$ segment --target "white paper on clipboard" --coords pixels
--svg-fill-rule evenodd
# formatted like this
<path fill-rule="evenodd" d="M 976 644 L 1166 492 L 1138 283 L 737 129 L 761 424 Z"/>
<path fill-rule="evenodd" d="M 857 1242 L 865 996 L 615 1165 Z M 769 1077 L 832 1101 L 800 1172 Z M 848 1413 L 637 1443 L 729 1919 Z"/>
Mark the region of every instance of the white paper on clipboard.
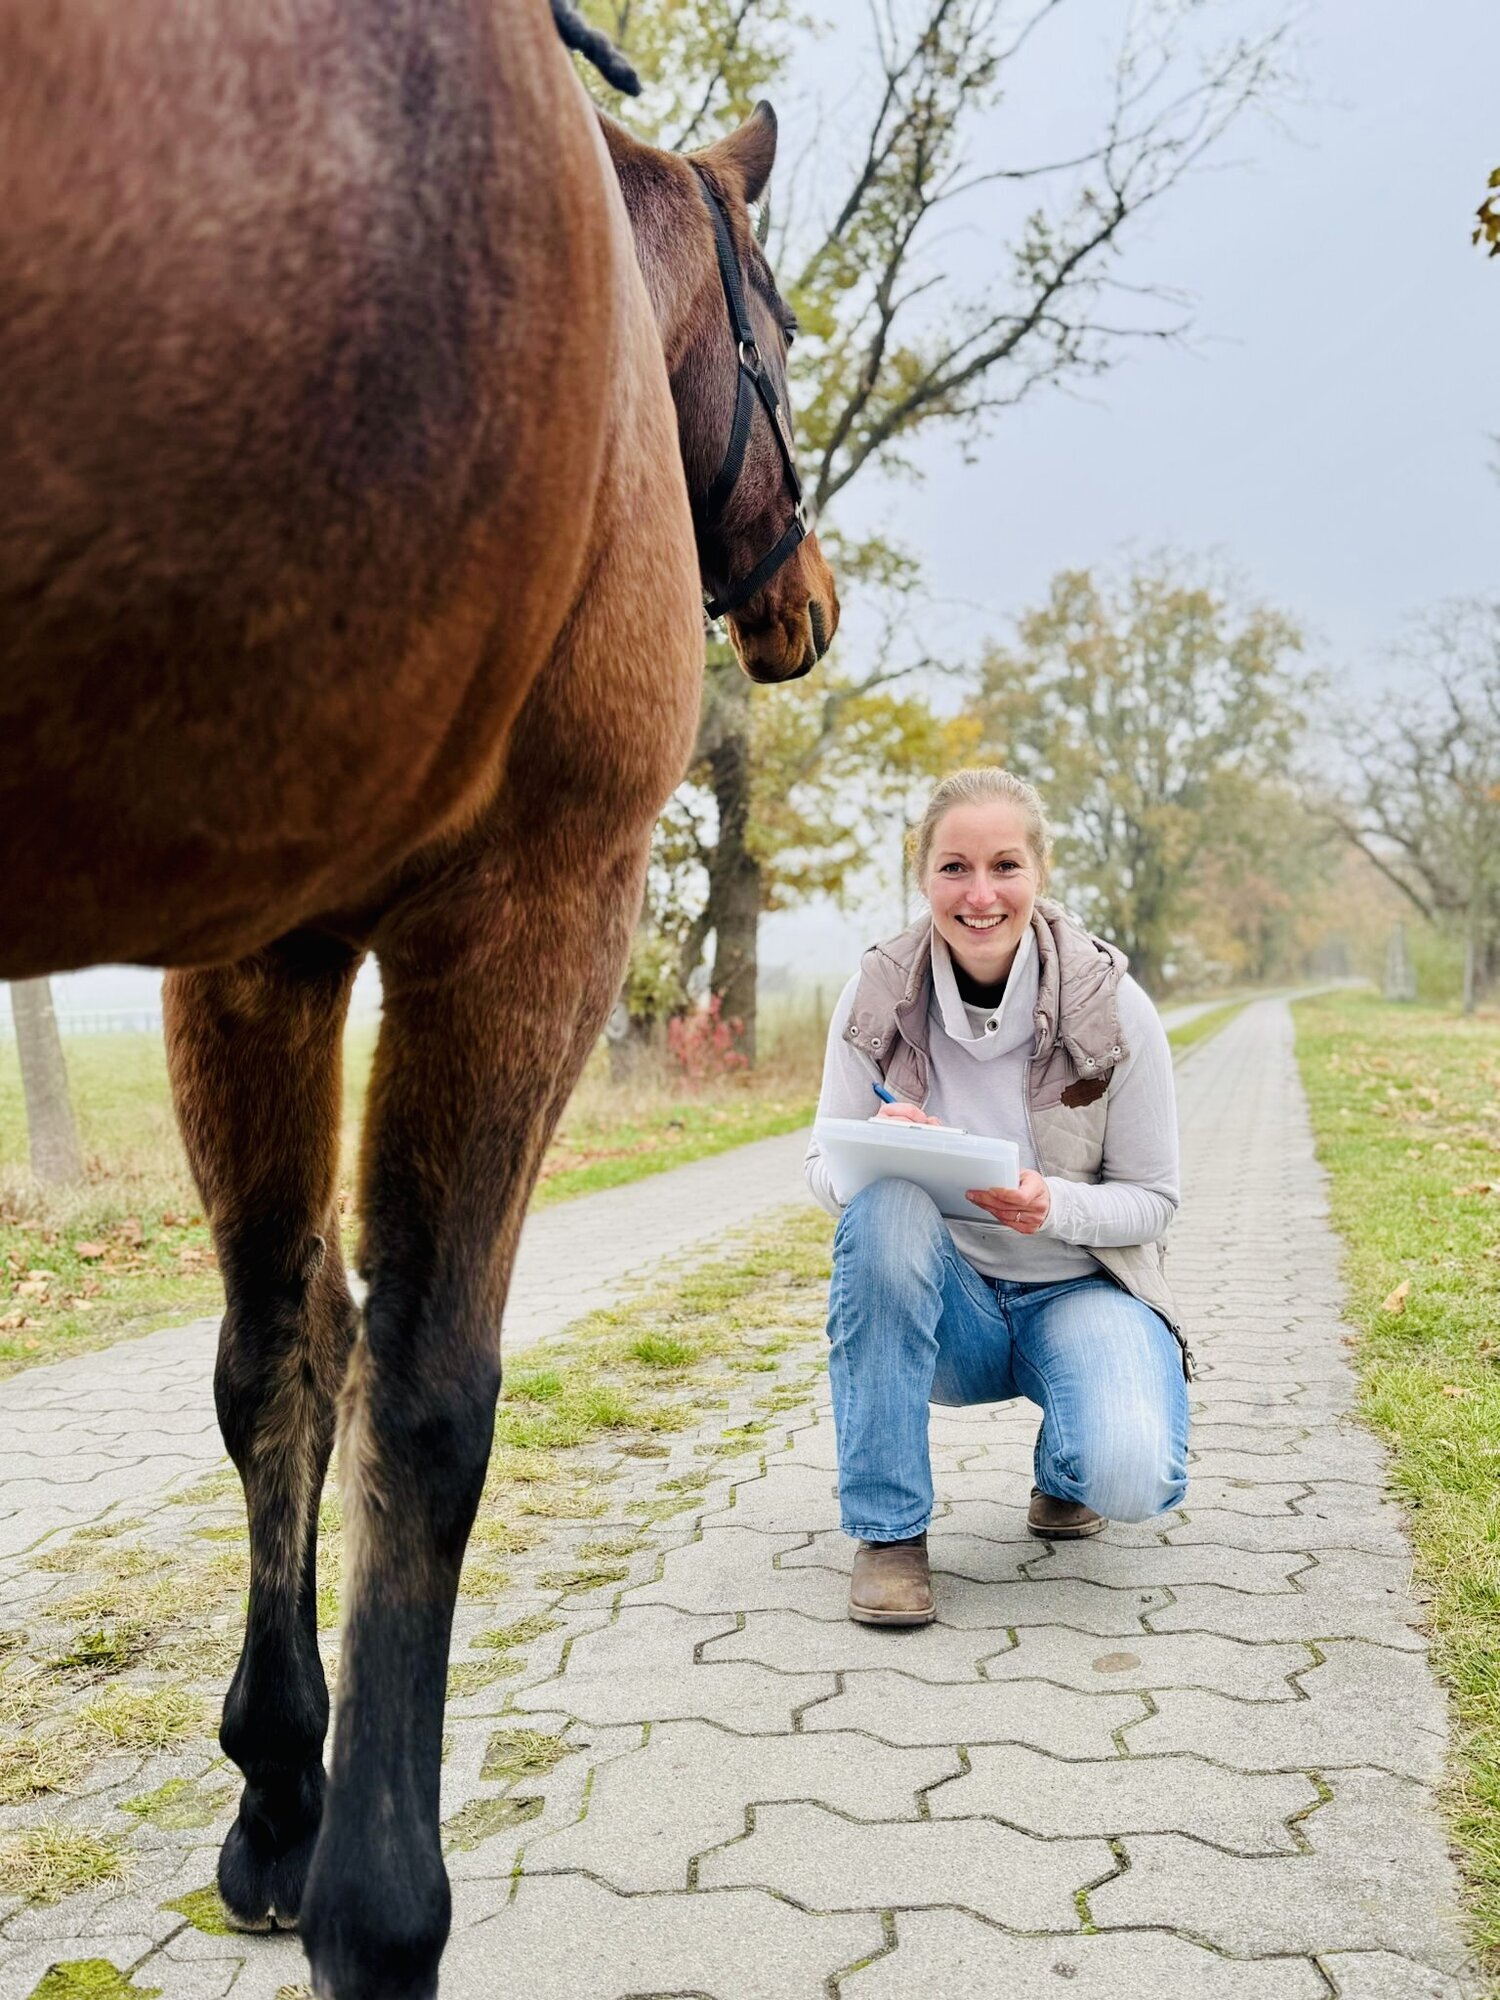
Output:
<path fill-rule="evenodd" d="M 952 1219 L 994 1221 L 992 1217 L 965 1199 L 966 1189 L 1019 1186 L 1019 1149 L 1013 1141 L 893 1120 L 818 1118 L 813 1130 L 827 1163 L 834 1192 L 842 1205 L 879 1179 L 908 1179 L 928 1193 L 944 1216 Z"/>

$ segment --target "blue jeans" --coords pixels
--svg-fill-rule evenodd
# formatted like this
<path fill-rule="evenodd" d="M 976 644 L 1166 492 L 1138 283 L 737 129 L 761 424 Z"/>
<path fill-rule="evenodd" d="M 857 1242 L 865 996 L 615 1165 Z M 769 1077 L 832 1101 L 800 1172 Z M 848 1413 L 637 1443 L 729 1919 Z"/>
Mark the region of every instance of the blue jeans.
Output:
<path fill-rule="evenodd" d="M 1041 1491 L 1121 1521 L 1140 1521 L 1179 1505 L 1186 1486 L 1188 1402 L 1179 1343 L 1157 1314 L 1102 1274 L 1042 1285 L 985 1278 L 960 1254 L 934 1202 L 911 1182 L 892 1179 L 870 1185 L 847 1205 L 836 1232 L 828 1327 L 842 1525 L 847 1534 L 873 1542 L 901 1540 L 926 1530 L 934 1501 L 928 1442 L 928 1403 L 961 1405 L 1028 1397 L 1044 1411 L 1035 1451 L 1035 1484 Z"/>

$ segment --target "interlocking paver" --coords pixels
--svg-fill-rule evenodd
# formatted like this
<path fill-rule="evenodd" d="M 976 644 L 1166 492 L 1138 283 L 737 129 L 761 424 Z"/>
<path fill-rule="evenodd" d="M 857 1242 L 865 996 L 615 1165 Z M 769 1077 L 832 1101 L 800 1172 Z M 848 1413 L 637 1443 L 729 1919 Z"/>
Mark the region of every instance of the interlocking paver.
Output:
<path fill-rule="evenodd" d="M 456 1900 L 456 1929 L 443 1963 L 443 2000 L 510 2000 L 620 2000 L 620 1996 L 708 1995 L 714 2000 L 824 2000 L 829 1977 L 880 1949 L 884 1934 L 877 1914 L 811 1915 L 757 1888 L 678 1896 L 621 1896 L 580 1876 L 523 1878 L 513 1899 L 492 1913 L 479 1898 Z"/>
<path fill-rule="evenodd" d="M 1420 1779 L 1435 1780 L 1441 1773 L 1446 1745 L 1446 1708 L 1422 1654 L 1335 1640 L 1322 1648 L 1327 1662 L 1297 1677 L 1305 1700 L 1249 1703 L 1214 1693 L 1184 1689 L 1158 1694 L 1155 1714 L 1129 1732 L 1132 1753 L 1190 1750 L 1247 1770 L 1372 1765 Z"/>
<path fill-rule="evenodd" d="M 1182 1929 L 1220 1948 L 1239 1953 L 1384 1949 L 1455 1971 L 1464 1958 L 1457 1938 L 1455 1885 L 1442 1834 L 1420 1787 L 1382 1772 L 1353 1771 L 1332 1776 L 1333 1799 L 1303 1824 L 1313 1851 L 1290 1858 L 1241 1859 L 1199 1845 L 1179 1835 L 1130 1837 L 1124 1842 L 1131 1865 L 1091 1896 L 1091 1910 L 1100 1925 L 1151 1925 Z"/>
<path fill-rule="evenodd" d="M 986 1661 L 985 1670 L 990 1680 L 1041 1679 L 1089 1692 L 1101 1689 L 1155 1690 L 1183 1687 L 1212 1688 L 1246 1701 L 1293 1701 L 1297 1694 L 1287 1677 L 1313 1665 L 1315 1657 L 1306 1645 L 1246 1642 L 1198 1632 L 1164 1635 L 1144 1634 L 1103 1650 L 1092 1635 L 1053 1625 L 1019 1631 L 1015 1647 Z"/>
<path fill-rule="evenodd" d="M 647 1747 L 599 1766 L 584 1820 L 546 1839 L 527 1841 L 525 1871 L 581 1869 L 623 1890 L 683 1888 L 691 1858 L 744 1832 L 746 1808 L 778 1800 L 813 1800 L 855 1818 L 915 1821 L 920 1792 L 959 1771 L 958 1755 L 950 1748 L 895 1749 L 854 1733 L 745 1737 L 693 1723 L 656 1725 Z"/>
<path fill-rule="evenodd" d="M 1114 1732 L 1127 1724 L 1140 1721 L 1149 1711 L 1140 1696 L 1114 1693 L 1085 1694 L 1039 1682 L 985 1682 L 967 1686 L 927 1683 L 892 1670 L 845 1675 L 841 1693 L 804 1712 L 804 1729 L 863 1729 L 887 1742 L 907 1745 L 1022 1741 L 1061 1756 L 1107 1757 L 1114 1753 Z"/>
<path fill-rule="evenodd" d="M 1464 1990 L 1459 1981 L 1449 1975 L 1387 1952 L 1363 1953 L 1322 1953 L 1318 1961 L 1332 1981 L 1338 2000 L 1463 2000 Z"/>
<path fill-rule="evenodd" d="M 930 1792 L 929 1809 L 935 1818 L 995 1817 L 1045 1837 L 1091 1834 L 1112 1837 L 1132 1832 L 1179 1832 L 1241 1852 L 1296 1853 L 1299 1846 L 1287 1823 L 1292 1816 L 1316 1805 L 1321 1794 L 1304 1774 L 1236 1775 L 1230 1784 L 1223 1767 L 1190 1757 L 1119 1757 L 1084 1762 L 1045 1755 L 1025 1745 L 975 1746 L 969 1753 L 970 1771 Z"/>
<path fill-rule="evenodd" d="M 695 1617 L 662 1606 L 624 1609 L 615 1623 L 583 1636 L 572 1647 L 564 1676 L 521 1689 L 514 1698 L 517 1709 L 564 1709 L 593 1724 L 685 1719 L 712 1721 L 749 1733 L 789 1729 L 794 1711 L 834 1691 L 832 1672 L 775 1672 L 750 1662 L 695 1663 L 697 1647 L 727 1630 L 723 1617 Z"/>
<path fill-rule="evenodd" d="M 817 1805 L 767 1805 L 755 1809 L 753 1833 L 699 1859 L 699 1883 L 766 1886 L 816 1910 L 960 1905 L 1014 1928 L 1066 1931 L 1079 1926 L 1075 1892 L 1109 1872 L 1115 1863 L 1106 1842 L 1096 1839 L 1042 1841 L 990 1821 L 865 1824 L 844 1820 Z"/>
<path fill-rule="evenodd" d="M 1180 1938 L 1161 1933 L 1097 1935 L 1062 1938 L 1012 1938 L 960 1911 L 902 1911 L 896 1917 L 897 1949 L 840 1983 L 841 2000 L 909 2000 L 925 1994 L 936 2000 L 1042 2000 L 1056 1994 L 1071 2000 L 1327 2000 L 1327 1984 L 1310 1960 L 1277 1957 L 1238 1963 Z"/>

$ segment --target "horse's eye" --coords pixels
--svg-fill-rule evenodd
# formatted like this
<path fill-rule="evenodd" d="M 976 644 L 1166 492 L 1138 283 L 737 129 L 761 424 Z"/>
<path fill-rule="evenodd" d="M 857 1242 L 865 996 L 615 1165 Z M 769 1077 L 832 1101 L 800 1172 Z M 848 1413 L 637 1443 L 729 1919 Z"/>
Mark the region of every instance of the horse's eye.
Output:
<path fill-rule="evenodd" d="M 800 326 L 795 317 L 789 316 L 782 324 L 782 331 L 788 350 L 792 346 L 796 337 L 801 331 Z"/>

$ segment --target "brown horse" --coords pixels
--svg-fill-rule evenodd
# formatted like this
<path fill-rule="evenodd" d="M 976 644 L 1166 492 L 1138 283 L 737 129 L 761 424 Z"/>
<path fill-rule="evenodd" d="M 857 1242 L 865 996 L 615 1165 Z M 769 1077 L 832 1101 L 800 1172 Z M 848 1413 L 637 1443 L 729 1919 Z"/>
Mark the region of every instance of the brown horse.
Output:
<path fill-rule="evenodd" d="M 251 1594 L 245 1647 L 226 1701 L 221 1738 L 247 1782 L 219 1867 L 225 1904 L 240 1924 L 299 1923 L 320 1993 L 341 2000 L 431 1995 L 450 1914 L 436 1818 L 442 1714 L 455 1583 L 491 1444 L 502 1305 L 522 1215 L 549 1134 L 614 995 L 638 904 L 653 817 L 684 766 L 698 713 L 704 584 L 725 603 L 740 659 L 757 680 L 803 673 L 834 633 L 837 599 L 814 538 L 802 539 L 781 410 L 788 320 L 747 222 L 776 150 L 768 109 L 691 162 L 650 150 L 594 116 L 540 0 L 291 0 L 276 6 L 0 2 L 0 977 L 123 957 L 178 967 L 167 985 L 168 1048 L 182 1130 L 214 1229 L 228 1297 L 215 1376 L 217 1407 L 251 1515 Z M 340 1039 L 352 979 L 366 952 L 379 957 L 385 1004 L 361 1157 L 363 1315 L 350 1304 L 335 1212 Z M 315 1522 L 340 1396 L 348 1546 L 338 1724 L 325 1788 L 328 1699 L 315 1641 Z"/>

